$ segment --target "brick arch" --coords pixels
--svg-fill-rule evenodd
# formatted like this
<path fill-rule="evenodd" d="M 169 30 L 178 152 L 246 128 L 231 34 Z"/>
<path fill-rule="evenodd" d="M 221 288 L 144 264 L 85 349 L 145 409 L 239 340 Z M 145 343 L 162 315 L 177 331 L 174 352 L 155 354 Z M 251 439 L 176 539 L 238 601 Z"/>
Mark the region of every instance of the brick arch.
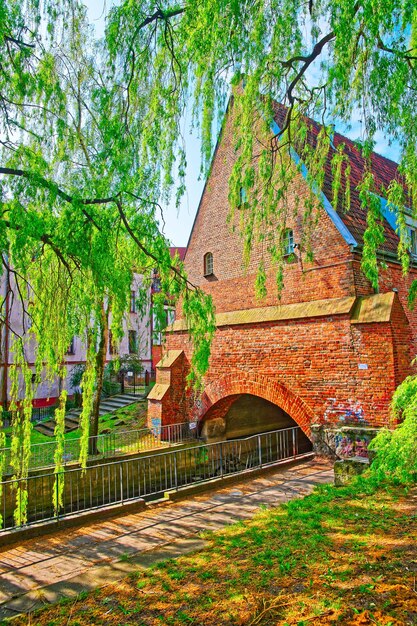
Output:
<path fill-rule="evenodd" d="M 281 383 L 259 374 L 253 375 L 242 372 L 226 375 L 208 384 L 202 395 L 194 404 L 191 411 L 192 419 L 200 423 L 209 411 L 214 414 L 215 404 L 225 413 L 237 397 L 242 394 L 248 394 L 260 397 L 269 401 L 283 409 L 302 429 L 306 435 L 310 437 L 310 425 L 318 421 L 314 413 L 304 401 Z"/>

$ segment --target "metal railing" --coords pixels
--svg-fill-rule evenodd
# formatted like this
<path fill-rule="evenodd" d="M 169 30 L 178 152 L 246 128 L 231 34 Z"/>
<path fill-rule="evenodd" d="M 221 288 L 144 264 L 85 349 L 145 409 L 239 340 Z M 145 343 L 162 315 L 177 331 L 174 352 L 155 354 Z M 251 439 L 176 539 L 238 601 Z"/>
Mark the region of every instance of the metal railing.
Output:
<path fill-rule="evenodd" d="M 49 406 L 43 407 L 33 407 L 32 411 L 31 422 L 40 422 L 54 417 L 55 411 L 59 404 Z M 13 412 L 6 410 L 2 410 L 2 418 L 3 426 L 6 427 L 10 426 L 12 422 Z"/>
<path fill-rule="evenodd" d="M 150 372 L 146 371 L 140 375 L 136 374 L 128 375 L 130 374 L 125 374 L 122 379 L 121 384 L 121 393 L 124 393 L 132 395 L 147 395 L 150 388 L 151 383 L 155 381 L 155 371 L 153 370 Z"/>
<path fill-rule="evenodd" d="M 89 444 L 94 439 L 96 454 L 89 455 L 89 459 L 105 459 L 124 454 L 130 454 L 167 446 L 196 438 L 197 433 L 195 429 L 191 429 L 189 422 L 163 426 L 153 429 L 143 428 L 143 429 L 102 434 L 90 439 Z M 54 456 L 57 444 L 55 440 L 48 442 L 32 444 L 29 465 L 30 470 L 50 467 L 55 465 Z M 65 439 L 63 459 L 64 465 L 76 462 L 80 454 L 81 438 Z M 5 455 L 4 474 L 12 473 L 11 460 L 11 447 L 0 448 L 0 455 Z"/>
<path fill-rule="evenodd" d="M 57 487 L 56 475 L 51 473 L 30 477 L 25 481 L 28 493 L 27 525 L 59 519 L 74 514 L 144 498 L 155 497 L 165 491 L 177 490 L 185 486 L 244 472 L 274 464 L 280 461 L 298 458 L 311 451 L 311 443 L 299 428 L 295 427 L 256 435 L 246 438 L 167 451 L 131 459 L 92 466 L 83 471 L 79 468 L 66 470 L 60 474 L 63 484 L 63 507 L 56 513 L 52 505 L 54 492 Z M 22 493 L 21 486 L 22 480 L 9 480 L 2 483 L 1 513 L 3 520 L 3 531 L 21 527 L 14 521 L 13 512 L 16 506 L 16 498 Z"/>

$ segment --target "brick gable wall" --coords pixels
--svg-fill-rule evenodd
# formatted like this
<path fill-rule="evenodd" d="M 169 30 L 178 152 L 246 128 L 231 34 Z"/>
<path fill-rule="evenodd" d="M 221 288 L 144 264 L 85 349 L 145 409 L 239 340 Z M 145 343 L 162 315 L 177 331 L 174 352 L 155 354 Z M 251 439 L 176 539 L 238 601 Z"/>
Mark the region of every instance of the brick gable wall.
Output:
<path fill-rule="evenodd" d="M 277 304 L 276 271 L 272 267 L 265 245 L 259 243 L 254 245 L 249 266 L 245 269 L 243 262 L 242 244 L 237 223 L 234 230 L 228 221 L 229 211 L 229 179 L 235 158 L 232 120 L 230 115 L 226 120 L 221 140 L 218 146 L 190 239 L 185 259 L 185 265 L 191 281 L 213 295 L 217 312 Z M 311 241 L 315 256 L 314 263 L 306 263 L 305 250 L 296 251 L 298 261 L 288 264 L 285 274 L 285 284 L 280 303 L 298 302 L 354 294 L 354 285 L 351 254 L 348 246 L 317 201 L 317 222 Z M 293 229 L 295 242 L 300 243 L 305 235 L 301 217 L 295 218 L 293 214 L 297 203 L 310 194 L 309 188 L 300 173 L 295 179 L 287 209 L 287 227 Z M 255 297 L 254 283 L 257 269 L 262 258 L 266 267 L 270 269 L 268 280 L 268 296 L 260 302 Z M 214 276 L 205 278 L 203 274 L 203 257 L 208 251 L 213 254 Z M 236 222 L 241 217 L 236 210 Z"/>
<path fill-rule="evenodd" d="M 185 261 L 190 280 L 212 294 L 217 313 L 297 303 L 331 302 L 344 297 L 352 297 L 353 310 L 320 315 L 320 311 L 314 313 L 298 319 L 278 319 L 266 322 L 222 325 L 218 329 L 213 343 L 209 370 L 205 378 L 203 396 L 195 398 L 190 390 L 184 390 L 191 354 L 187 333 L 180 331 L 168 333 L 165 350 L 181 352 L 181 368 L 178 364 L 171 370 L 170 389 L 161 400 L 150 398 L 149 414 L 165 423 L 222 418 L 240 393 L 256 395 L 277 404 L 299 424 L 308 436 L 313 423 L 325 424 L 355 423 L 372 426 L 393 425 L 389 405 L 394 389 L 412 371 L 411 361 L 417 350 L 417 315 L 406 308 L 407 290 L 412 279 L 417 277 L 415 269 L 410 277 L 403 278 L 398 264 L 389 262 L 381 275 L 381 294 L 398 290 L 398 295 L 391 299 L 386 313 L 378 317 L 379 298 L 375 296 L 376 310 L 355 320 L 355 307 L 360 306 L 360 297 L 374 295 L 374 290 L 360 271 L 360 255 L 351 250 L 325 211 L 317 205 L 317 223 L 312 236 L 314 263 L 306 264 L 304 250 L 296 261 L 285 266 L 284 289 L 280 302 L 275 287 L 275 273 L 261 244 L 256 244 L 246 273 L 242 261 L 242 243 L 236 230 L 232 232 L 228 221 L 228 182 L 234 158 L 231 120 L 227 119 L 191 235 Z M 295 242 L 302 241 L 303 227 L 301 221 L 293 216 L 293 210 L 300 198 L 310 193 L 301 174 L 296 177 L 288 204 L 288 226 L 293 229 Z M 268 296 L 260 302 L 255 297 L 254 284 L 257 266 L 262 255 L 268 268 Z M 214 277 L 203 277 L 203 257 L 208 251 L 214 255 Z M 165 375 L 161 370 L 157 381 Z"/>

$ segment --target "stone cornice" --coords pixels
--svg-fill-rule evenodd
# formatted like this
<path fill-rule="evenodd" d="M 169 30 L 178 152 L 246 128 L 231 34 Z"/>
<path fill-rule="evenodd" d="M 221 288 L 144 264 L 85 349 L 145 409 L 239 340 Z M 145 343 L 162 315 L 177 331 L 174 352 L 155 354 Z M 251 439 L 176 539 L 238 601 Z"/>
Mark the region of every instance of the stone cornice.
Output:
<path fill-rule="evenodd" d="M 384 294 L 378 294 L 362 297 L 345 297 L 266 307 L 253 308 L 220 313 L 216 315 L 216 326 L 219 327 L 250 324 L 255 324 L 287 320 L 297 320 L 328 316 L 345 315 L 350 315 L 352 323 L 357 324 L 362 323 L 389 322 L 395 295 L 392 291 Z M 183 332 L 188 330 L 185 320 L 180 319 L 167 328 L 167 332 Z"/>

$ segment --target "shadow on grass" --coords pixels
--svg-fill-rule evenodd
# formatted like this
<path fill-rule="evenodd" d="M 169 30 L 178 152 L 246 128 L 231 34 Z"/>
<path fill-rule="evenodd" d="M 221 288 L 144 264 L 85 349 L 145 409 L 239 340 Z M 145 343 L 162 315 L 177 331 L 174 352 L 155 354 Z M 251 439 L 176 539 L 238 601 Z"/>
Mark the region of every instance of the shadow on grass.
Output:
<path fill-rule="evenodd" d="M 201 534 L 209 543 L 209 547 L 197 553 L 160 563 L 148 570 L 133 574 L 116 584 L 108 585 L 76 601 L 45 609 L 34 616 L 20 618 L 12 624 L 34 623 L 38 625 L 75 624 L 193 624 L 201 626 L 238 625 L 284 625 L 367 624 L 392 625 L 417 623 L 416 575 L 417 571 L 417 505 L 416 492 L 395 488 L 377 490 L 364 482 L 358 486 L 338 490 L 331 486 L 320 486 L 312 495 L 269 510 L 262 510 L 250 521 L 237 523 L 219 532 L 205 532 Z"/>

